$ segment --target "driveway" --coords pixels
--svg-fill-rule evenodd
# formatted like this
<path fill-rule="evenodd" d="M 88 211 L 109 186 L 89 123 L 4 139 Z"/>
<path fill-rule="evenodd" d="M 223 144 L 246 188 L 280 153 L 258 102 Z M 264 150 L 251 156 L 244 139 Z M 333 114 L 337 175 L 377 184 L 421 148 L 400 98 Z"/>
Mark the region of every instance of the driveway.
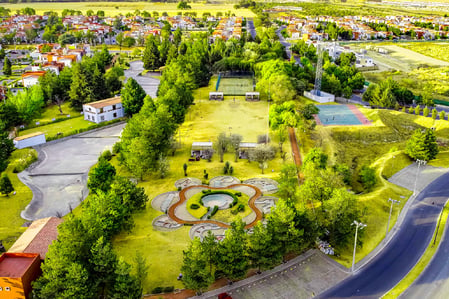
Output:
<path fill-rule="evenodd" d="M 52 216 L 56 216 L 60 217 L 65 215 L 75 208 L 86 198 L 88 191 L 86 186 L 88 173 L 91 167 L 96 163 L 98 158 L 103 151 L 111 148 L 119 139 L 120 134 L 125 125 L 124 123 L 89 133 L 83 133 L 61 141 L 44 145 L 37 147 L 40 162 L 24 171 L 19 174 L 20 180 L 28 186 L 33 191 L 33 198 L 30 203 L 21 213 L 22 218 L 29 220 L 34 220 Z"/>
<path fill-rule="evenodd" d="M 145 91 L 149 95 L 155 99 L 158 88 L 160 80 L 153 77 L 160 74 L 156 73 L 147 73 L 144 75 L 138 75 L 144 70 L 142 61 L 131 61 L 129 69 L 124 71 L 125 75 L 127 79 L 131 77 L 137 81 Z"/>

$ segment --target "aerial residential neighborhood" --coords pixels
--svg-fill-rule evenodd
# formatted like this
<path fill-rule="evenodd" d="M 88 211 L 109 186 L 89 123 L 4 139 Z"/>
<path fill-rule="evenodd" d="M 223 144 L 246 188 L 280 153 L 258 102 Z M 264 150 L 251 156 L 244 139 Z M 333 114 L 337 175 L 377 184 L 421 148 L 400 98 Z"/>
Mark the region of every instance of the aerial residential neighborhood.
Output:
<path fill-rule="evenodd" d="M 274 2 L 270 1 L 160 2 L 50 2 L 34 1 L 1 3 L 0 11 L 0 298 L 288 298 L 446 298 L 449 285 L 448 249 L 449 147 L 449 5 L 444 1 L 333 1 Z"/>

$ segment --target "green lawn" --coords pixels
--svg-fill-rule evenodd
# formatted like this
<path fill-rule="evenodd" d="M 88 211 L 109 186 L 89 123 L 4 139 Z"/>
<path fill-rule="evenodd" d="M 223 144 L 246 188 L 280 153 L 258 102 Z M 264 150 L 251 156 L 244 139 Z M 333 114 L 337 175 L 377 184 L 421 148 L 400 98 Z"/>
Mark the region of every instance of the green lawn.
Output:
<path fill-rule="evenodd" d="M 81 115 L 80 114 L 80 112 L 70 107 L 70 102 L 66 102 L 61 105 L 61 108 L 63 112 L 62 116 L 57 105 L 53 105 L 46 107 L 44 111 L 38 119 L 34 120 L 34 122 L 48 122 L 53 120 L 51 119 L 66 118 L 68 114 L 72 117 Z"/>
<path fill-rule="evenodd" d="M 50 3 L 38 3 L 23 3 L 13 4 L 3 3 L 3 6 L 10 9 L 14 12 L 19 9 L 27 7 L 33 7 L 36 11 L 36 13 L 41 15 L 45 12 L 50 10 L 57 12 L 61 15 L 62 10 L 67 9 L 79 10 L 84 13 L 88 10 L 98 11 L 99 10 L 103 10 L 106 16 L 114 16 L 120 14 L 125 15 L 130 12 L 132 13 L 136 10 L 145 11 L 143 10 L 149 11 L 152 15 L 153 11 L 158 11 L 160 16 L 162 12 L 166 12 L 171 16 L 175 15 L 180 11 L 177 7 L 177 3 L 144 2 L 64 2 L 60 3 L 56 6 Z M 224 4 L 226 3 L 209 4 L 199 3 L 188 3 L 193 8 L 187 11 L 192 12 L 197 12 L 198 16 L 202 16 L 203 12 L 208 12 L 214 15 L 218 12 L 224 13 L 230 11 L 238 16 L 247 16 L 252 17 L 255 15 L 248 9 L 233 9 L 234 3 Z"/>
<path fill-rule="evenodd" d="M 8 249 L 26 229 L 26 227 L 21 227 L 27 220 L 22 219 L 20 215 L 21 211 L 28 205 L 32 198 L 32 191 L 18 179 L 17 174 L 13 173 L 14 164 L 23 157 L 28 155 L 31 152 L 36 151 L 33 149 L 22 149 L 20 150 L 15 150 L 10 157 L 10 163 L 5 171 L 11 180 L 16 193 L 15 195 L 11 194 L 7 197 L 3 195 L 0 195 L 0 241 L 1 239 L 6 249 Z"/>
<path fill-rule="evenodd" d="M 191 142 L 196 141 L 213 141 L 220 132 L 239 134 L 243 136 L 244 141 L 253 142 L 257 141 L 257 135 L 266 133 L 267 123 L 267 102 L 247 102 L 237 99 L 235 103 L 229 100 L 219 102 L 204 100 L 198 100 L 189 108 L 185 122 L 181 127 L 177 136 L 177 141 L 182 141 L 182 148 L 176 151 L 175 155 L 170 157 L 170 171 L 167 177 L 163 179 L 156 176 L 147 176 L 139 185 L 145 188 L 146 192 L 151 199 L 164 192 L 177 190 L 174 185 L 176 180 L 184 177 L 183 164 L 187 162 L 187 170 L 188 176 L 203 179 L 204 169 L 209 173 L 209 179 L 222 174 L 224 163 L 220 163 L 218 155 L 214 154 L 211 163 L 205 160 L 189 162 Z M 115 237 L 113 242 L 115 250 L 130 264 L 134 264 L 133 258 L 137 248 L 142 251 L 149 264 L 149 274 L 144 285 L 144 293 L 148 293 L 157 286 L 168 286 L 173 285 L 180 289 L 183 284 L 176 280 L 182 263 L 182 250 L 186 249 L 190 241 L 188 234 L 190 227 L 184 227 L 174 232 L 163 232 L 152 229 L 152 220 L 163 213 L 153 210 L 149 202 L 146 208 L 142 213 L 134 215 L 136 225 L 130 233 L 124 232 Z M 283 162 L 278 153 L 275 160 L 268 162 L 268 168 L 263 175 L 256 162 L 249 163 L 246 159 L 234 162 L 234 153 L 226 153 L 223 161 L 229 161 L 234 169 L 233 175 L 243 181 L 255 177 L 265 177 L 277 179 Z M 120 174 L 129 176 L 128 172 L 117 165 L 116 159 L 113 160 Z M 288 151 L 287 162 L 291 162 L 290 146 L 287 142 L 283 148 Z M 273 144 L 277 144 L 276 139 Z"/>
<path fill-rule="evenodd" d="M 19 132 L 19 136 L 20 136 L 36 132 L 41 132 L 45 133 L 46 137 L 52 137 L 61 132 L 65 136 L 72 133 L 76 130 L 87 128 L 95 123 L 90 122 L 86 120 L 81 116 L 78 117 L 72 118 L 67 120 L 54 123 L 24 130 Z"/>

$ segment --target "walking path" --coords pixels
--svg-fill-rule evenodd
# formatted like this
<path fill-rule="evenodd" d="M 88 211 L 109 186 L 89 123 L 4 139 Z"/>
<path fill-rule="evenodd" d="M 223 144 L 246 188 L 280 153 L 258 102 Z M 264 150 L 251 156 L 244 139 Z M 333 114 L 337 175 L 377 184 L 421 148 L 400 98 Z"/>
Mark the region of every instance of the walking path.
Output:
<path fill-rule="evenodd" d="M 182 190 L 179 194 L 180 200 L 170 207 L 168 211 L 170 218 L 176 221 L 181 224 L 198 224 L 205 223 L 214 224 L 224 228 L 228 228 L 231 226 L 225 223 L 214 220 L 187 220 L 179 218 L 176 214 L 176 208 L 184 204 L 187 200 L 185 193 L 189 190 L 193 188 L 202 188 L 215 190 L 224 189 L 229 189 L 233 187 L 244 186 L 254 189 L 255 193 L 247 203 L 256 215 L 255 219 L 250 223 L 245 226 L 245 229 L 251 228 L 253 226 L 262 219 L 262 212 L 256 207 L 255 202 L 262 194 L 259 188 L 252 185 L 246 184 L 235 184 L 224 187 L 211 187 L 206 185 L 192 186 L 187 187 Z"/>
<path fill-rule="evenodd" d="M 291 127 L 289 127 L 288 130 L 289 137 L 291 145 L 293 157 L 295 163 L 298 168 L 301 167 L 302 163 L 300 153 L 298 144 L 295 132 L 295 129 Z"/>

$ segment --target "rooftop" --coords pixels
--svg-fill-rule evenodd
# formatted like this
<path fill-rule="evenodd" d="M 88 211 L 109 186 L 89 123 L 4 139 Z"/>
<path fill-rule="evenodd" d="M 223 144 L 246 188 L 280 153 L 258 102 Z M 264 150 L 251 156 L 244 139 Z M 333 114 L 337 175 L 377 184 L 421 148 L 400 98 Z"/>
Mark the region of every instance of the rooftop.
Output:
<path fill-rule="evenodd" d="M 43 261 L 44 260 L 49 246 L 53 241 L 57 239 L 58 233 L 57 226 L 64 221 L 56 217 L 49 217 L 34 221 L 31 225 L 17 240 L 11 247 L 8 252 L 20 253 L 38 253 Z"/>
<path fill-rule="evenodd" d="M 27 269 L 31 266 L 36 258 L 38 258 L 38 254 L 13 253 L 4 253 L 0 258 L 0 277 L 17 278 L 22 277 L 25 273 Z"/>
<path fill-rule="evenodd" d="M 33 137 L 41 135 L 45 135 L 44 134 L 43 132 L 36 132 L 32 133 L 16 137 L 16 138 L 13 139 L 16 141 L 18 141 Z"/>
<path fill-rule="evenodd" d="M 102 108 L 116 104 L 121 103 L 121 98 L 119 97 L 113 97 L 115 98 L 111 98 L 99 101 L 84 104 L 90 106 L 97 109 Z"/>
<path fill-rule="evenodd" d="M 213 143 L 211 142 L 193 142 L 192 145 L 192 147 L 212 147 Z"/>

